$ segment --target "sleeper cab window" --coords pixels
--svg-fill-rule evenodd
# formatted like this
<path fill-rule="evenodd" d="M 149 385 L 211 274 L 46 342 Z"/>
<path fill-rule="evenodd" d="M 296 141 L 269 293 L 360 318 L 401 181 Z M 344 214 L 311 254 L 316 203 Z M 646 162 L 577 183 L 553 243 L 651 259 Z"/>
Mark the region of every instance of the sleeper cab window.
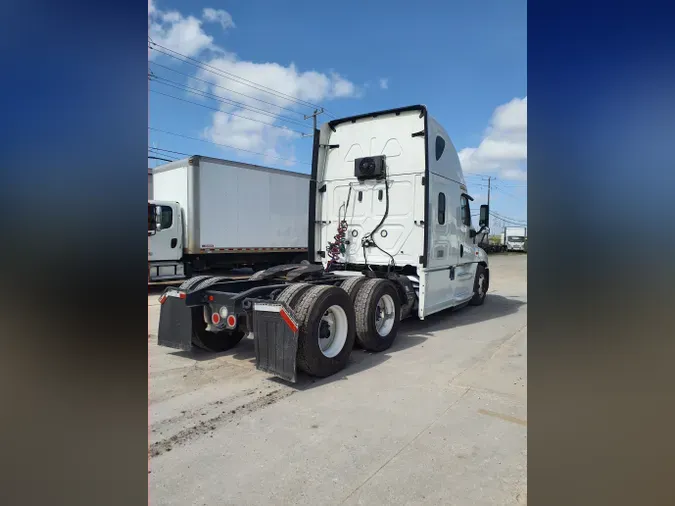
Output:
<path fill-rule="evenodd" d="M 445 194 L 441 192 L 438 196 L 438 223 L 441 225 L 445 224 L 446 205 L 446 201 Z"/>
<path fill-rule="evenodd" d="M 441 136 L 437 136 L 436 138 L 435 147 L 435 156 L 437 162 L 441 157 L 444 151 L 445 147 L 445 141 Z"/>
<path fill-rule="evenodd" d="M 462 195 L 460 200 L 460 204 L 461 220 L 462 224 L 467 226 L 471 226 L 471 220 L 470 209 L 468 200 L 466 196 Z"/>

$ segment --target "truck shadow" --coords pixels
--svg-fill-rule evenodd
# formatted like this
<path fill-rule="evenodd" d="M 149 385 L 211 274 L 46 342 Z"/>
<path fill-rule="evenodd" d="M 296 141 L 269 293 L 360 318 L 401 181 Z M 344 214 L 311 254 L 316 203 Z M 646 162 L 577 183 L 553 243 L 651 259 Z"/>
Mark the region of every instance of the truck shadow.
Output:
<path fill-rule="evenodd" d="M 416 319 L 412 319 L 406 322 L 405 331 L 418 336 L 428 336 L 430 332 L 445 330 L 487 321 L 516 313 L 520 307 L 527 304 L 516 296 L 508 297 L 490 293 L 482 306 L 466 306 L 459 308 L 445 310 L 429 316 L 423 321 Z"/>
<path fill-rule="evenodd" d="M 316 378 L 299 371 L 297 377 L 297 382 L 294 384 L 276 377 L 272 377 L 268 378 L 269 381 L 290 387 L 299 391 L 303 391 L 329 384 L 336 381 L 341 381 L 348 380 L 349 377 L 376 366 L 380 365 L 389 360 L 393 354 L 418 345 L 423 343 L 428 338 L 419 336 L 410 336 L 403 334 L 399 334 L 394 344 L 388 350 L 378 353 L 367 351 L 355 346 L 349 358 L 349 361 L 345 369 L 327 378 Z"/>
<path fill-rule="evenodd" d="M 214 360 L 221 357 L 226 357 L 230 356 L 235 359 L 249 362 L 255 365 L 255 353 L 254 342 L 251 336 L 246 336 L 232 349 L 222 352 L 212 352 L 203 350 L 195 347 L 190 351 L 177 351 L 170 354 L 177 357 L 186 358 L 200 362 Z"/>
<path fill-rule="evenodd" d="M 483 322 L 515 313 L 525 302 L 512 297 L 491 294 L 481 307 L 466 306 L 461 308 L 442 311 L 428 317 L 423 322 L 414 318 L 402 322 L 396 342 L 387 350 L 378 354 L 355 347 L 351 354 L 347 367 L 338 373 L 327 378 L 317 378 L 298 372 L 297 383 L 293 384 L 277 377 L 270 377 L 269 381 L 275 382 L 302 391 L 321 386 L 337 381 L 342 381 L 361 372 L 384 363 L 394 354 L 424 343 L 435 332 Z M 172 353 L 174 356 L 183 357 L 198 361 L 206 361 L 228 356 L 240 361 L 249 363 L 255 369 L 255 349 L 253 339 L 248 335 L 233 349 L 219 353 L 207 352 L 196 348 L 189 352 L 183 351 Z"/>
<path fill-rule="evenodd" d="M 347 367 L 335 375 L 322 379 L 309 376 L 303 373 L 298 373 L 297 383 L 293 384 L 276 377 L 269 378 L 270 381 L 285 385 L 300 391 L 306 390 L 338 381 L 348 380 L 349 377 L 386 362 L 394 354 L 424 343 L 435 332 L 464 326 L 506 316 L 517 312 L 519 307 L 527 303 L 512 297 L 505 297 L 500 295 L 492 294 L 481 307 L 470 306 L 442 311 L 428 317 L 423 321 L 413 318 L 402 322 L 397 339 L 390 349 L 380 353 L 373 353 L 357 348 L 352 352 Z"/>

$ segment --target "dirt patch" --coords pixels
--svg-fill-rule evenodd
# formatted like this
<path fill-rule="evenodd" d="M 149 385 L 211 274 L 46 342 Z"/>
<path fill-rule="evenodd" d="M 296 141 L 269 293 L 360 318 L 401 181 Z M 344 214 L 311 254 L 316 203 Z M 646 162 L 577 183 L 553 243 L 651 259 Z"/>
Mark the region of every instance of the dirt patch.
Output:
<path fill-rule="evenodd" d="M 150 458 L 155 457 L 171 450 L 175 447 L 184 445 L 201 436 L 207 435 L 220 426 L 225 425 L 277 402 L 293 394 L 295 390 L 287 389 L 277 389 L 240 406 L 234 409 L 225 409 L 219 414 L 182 430 L 176 434 L 164 440 L 152 444 L 149 448 L 148 454 Z"/>

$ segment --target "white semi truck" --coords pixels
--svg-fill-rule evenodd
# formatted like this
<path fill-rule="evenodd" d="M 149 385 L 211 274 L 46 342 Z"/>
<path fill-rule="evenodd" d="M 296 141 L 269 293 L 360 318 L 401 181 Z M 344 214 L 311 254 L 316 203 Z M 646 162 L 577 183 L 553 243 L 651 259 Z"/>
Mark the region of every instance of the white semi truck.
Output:
<path fill-rule="evenodd" d="M 474 243 L 488 225 L 489 207 L 481 206 L 478 232 L 472 222 L 469 196 L 456 149 L 442 126 L 428 115 L 426 107 L 419 105 L 332 120 L 315 132 L 312 162 L 312 175 L 308 190 L 308 241 L 311 260 L 299 264 L 278 266 L 256 273 L 247 280 L 231 280 L 221 277 L 197 276 L 162 294 L 158 344 L 189 351 L 193 346 L 219 352 L 235 346 L 248 332 L 254 335 L 257 368 L 293 382 L 298 369 L 318 377 L 330 376 L 345 367 L 355 342 L 368 351 L 380 352 L 389 348 L 395 340 L 401 320 L 407 317 L 425 318 L 444 309 L 483 304 L 489 285 L 488 255 Z"/>
<path fill-rule="evenodd" d="M 152 170 L 153 200 L 148 200 L 148 258 L 150 282 L 182 278 L 214 268 L 230 268 L 246 266 L 257 268 L 307 259 L 307 213 L 309 194 L 309 175 L 302 174 L 202 156 L 193 156 L 157 167 Z"/>
<path fill-rule="evenodd" d="M 525 251 L 525 241 L 527 237 L 527 231 L 526 227 L 510 227 L 505 227 L 502 233 L 502 243 L 507 251 Z"/>

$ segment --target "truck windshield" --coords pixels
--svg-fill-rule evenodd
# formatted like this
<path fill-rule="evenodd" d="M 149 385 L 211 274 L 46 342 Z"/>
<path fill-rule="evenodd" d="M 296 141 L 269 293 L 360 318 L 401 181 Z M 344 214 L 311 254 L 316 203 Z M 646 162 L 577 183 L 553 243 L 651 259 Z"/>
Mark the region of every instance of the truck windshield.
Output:
<path fill-rule="evenodd" d="M 522 236 L 509 236 L 508 239 L 508 241 L 513 242 L 524 242 L 524 237 Z"/>

